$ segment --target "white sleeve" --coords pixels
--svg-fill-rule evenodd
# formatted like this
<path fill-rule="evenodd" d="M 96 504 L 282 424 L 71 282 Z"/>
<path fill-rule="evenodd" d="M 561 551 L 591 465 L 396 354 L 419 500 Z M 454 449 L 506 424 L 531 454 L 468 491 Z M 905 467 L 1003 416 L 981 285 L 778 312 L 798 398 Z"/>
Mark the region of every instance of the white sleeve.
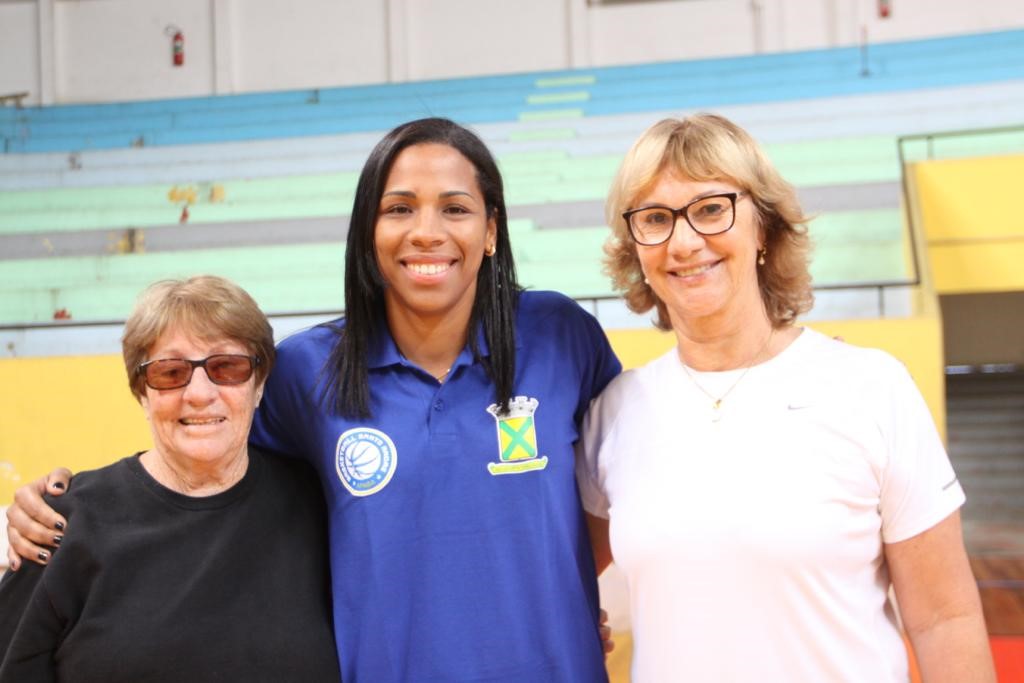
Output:
<path fill-rule="evenodd" d="M 601 416 L 602 401 L 600 396 L 592 401 L 583 420 L 580 437 L 575 446 L 575 458 L 576 478 L 583 507 L 586 512 L 608 520 L 610 505 L 602 483 L 603 478 L 600 473 L 600 462 L 604 431 Z"/>
<path fill-rule="evenodd" d="M 955 474 L 927 406 L 907 370 L 900 362 L 888 356 L 890 363 L 884 368 L 886 372 L 880 379 L 887 387 L 886 400 L 880 401 L 878 407 L 882 411 L 878 416 L 887 448 L 887 458 L 882 477 L 880 508 L 883 542 L 892 543 L 908 539 L 939 523 L 963 504 L 965 496 Z"/>

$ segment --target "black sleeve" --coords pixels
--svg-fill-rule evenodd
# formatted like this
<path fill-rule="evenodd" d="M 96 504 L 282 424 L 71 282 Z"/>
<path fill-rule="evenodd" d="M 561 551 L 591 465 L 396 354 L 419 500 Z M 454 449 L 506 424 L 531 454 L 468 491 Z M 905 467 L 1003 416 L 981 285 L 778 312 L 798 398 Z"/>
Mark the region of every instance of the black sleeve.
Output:
<path fill-rule="evenodd" d="M 47 595 L 42 579 L 45 567 L 26 561 L 18 572 L 8 571 L 0 582 L 0 683 L 30 681 L 44 683 L 57 681 L 53 655 L 59 642 L 62 626 Z"/>

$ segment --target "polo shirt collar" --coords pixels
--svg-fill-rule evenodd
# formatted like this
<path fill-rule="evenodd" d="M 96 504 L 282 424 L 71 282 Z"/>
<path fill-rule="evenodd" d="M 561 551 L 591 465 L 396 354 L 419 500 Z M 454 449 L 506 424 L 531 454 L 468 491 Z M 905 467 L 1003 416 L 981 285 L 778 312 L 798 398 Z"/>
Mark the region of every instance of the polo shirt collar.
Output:
<path fill-rule="evenodd" d="M 416 366 L 402 355 L 395 342 L 386 323 L 382 322 L 379 326 L 369 349 L 367 367 L 372 370 L 395 365 L 407 366 L 411 368 Z M 473 361 L 472 352 L 468 344 L 460 352 L 452 367 L 453 371 L 456 367 L 472 365 Z M 481 357 L 489 356 L 489 349 L 482 325 L 479 325 L 477 331 L 477 342 Z M 516 346 L 519 347 L 519 340 L 517 335 Z"/>

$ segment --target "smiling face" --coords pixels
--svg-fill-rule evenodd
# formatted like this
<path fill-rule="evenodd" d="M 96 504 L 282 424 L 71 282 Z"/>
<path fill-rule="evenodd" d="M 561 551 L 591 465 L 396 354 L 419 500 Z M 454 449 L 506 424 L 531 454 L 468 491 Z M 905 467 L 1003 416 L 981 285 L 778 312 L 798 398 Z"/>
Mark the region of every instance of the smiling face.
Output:
<path fill-rule="evenodd" d="M 711 236 L 703 236 L 695 232 L 683 218 L 679 218 L 669 241 L 653 246 L 635 245 L 644 275 L 656 296 L 665 304 L 674 327 L 698 328 L 709 323 L 733 325 L 742 323 L 746 316 L 763 316 L 757 273 L 757 253 L 762 240 L 753 205 L 747 194 L 736 199 L 735 224 L 726 232 Z M 659 174 L 651 185 L 632 203 L 635 208 L 656 205 L 678 208 L 706 195 L 744 191 L 729 180 L 695 181 L 670 170 Z"/>
<path fill-rule="evenodd" d="M 207 469 L 236 462 L 238 457 L 245 454 L 253 414 L 263 388 L 256 385 L 255 373 L 246 383 L 235 385 L 218 385 L 211 382 L 203 368 L 195 368 L 190 383 L 184 387 L 168 390 L 156 390 L 147 386 L 140 400 L 149 421 L 155 449 L 167 460 L 175 463 L 182 468 Z M 214 354 L 251 354 L 250 350 L 238 342 L 227 340 L 212 342 L 204 341 L 179 329 L 171 329 L 161 335 L 149 350 L 147 359 L 180 358 L 199 360 Z"/>
<path fill-rule="evenodd" d="M 380 201 L 374 235 L 375 251 L 380 272 L 386 282 L 385 300 L 391 320 L 396 314 L 430 320 L 453 315 L 468 321 L 476 293 L 477 275 L 486 251 L 493 250 L 496 239 L 496 222 L 488 213 L 473 164 L 455 149 L 443 144 L 428 143 L 410 146 L 397 155 L 388 175 Z"/>

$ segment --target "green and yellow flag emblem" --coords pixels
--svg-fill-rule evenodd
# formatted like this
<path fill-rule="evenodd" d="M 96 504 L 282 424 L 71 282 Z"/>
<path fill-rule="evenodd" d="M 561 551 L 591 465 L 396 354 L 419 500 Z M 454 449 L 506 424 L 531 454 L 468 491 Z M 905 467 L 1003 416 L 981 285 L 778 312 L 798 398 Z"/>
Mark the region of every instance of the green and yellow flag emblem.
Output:
<path fill-rule="evenodd" d="M 539 403 L 535 398 L 520 396 L 510 401 L 509 412 L 501 414 L 496 403 L 486 409 L 496 420 L 500 462 L 488 463 L 488 469 L 492 475 L 518 473 L 546 468 L 548 457 L 537 458 L 538 452 L 535 419 L 535 413 Z"/>

